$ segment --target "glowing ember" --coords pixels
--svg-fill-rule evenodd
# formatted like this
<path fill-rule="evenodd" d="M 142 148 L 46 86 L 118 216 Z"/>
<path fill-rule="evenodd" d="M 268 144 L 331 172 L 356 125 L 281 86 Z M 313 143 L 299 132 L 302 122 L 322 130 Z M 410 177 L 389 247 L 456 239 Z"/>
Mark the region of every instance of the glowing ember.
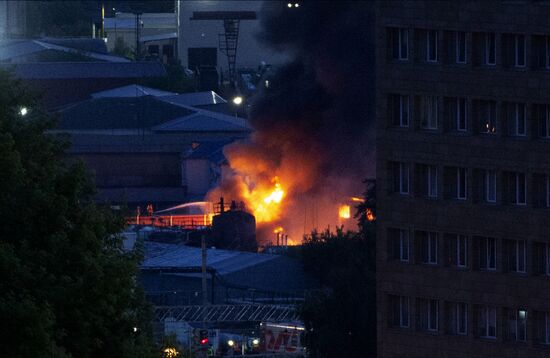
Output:
<path fill-rule="evenodd" d="M 350 212 L 350 206 L 348 205 L 341 205 L 339 208 L 339 217 L 342 219 L 348 219 L 351 217 Z"/>
<path fill-rule="evenodd" d="M 375 219 L 375 217 L 371 209 L 369 208 L 367 208 L 366 211 L 366 217 L 368 221 L 374 221 Z"/>

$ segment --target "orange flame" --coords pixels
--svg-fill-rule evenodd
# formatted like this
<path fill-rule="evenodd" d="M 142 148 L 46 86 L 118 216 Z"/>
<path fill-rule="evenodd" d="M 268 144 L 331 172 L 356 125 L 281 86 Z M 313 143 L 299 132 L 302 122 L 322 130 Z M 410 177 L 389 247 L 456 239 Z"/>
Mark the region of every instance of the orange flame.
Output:
<path fill-rule="evenodd" d="M 350 206 L 348 205 L 341 205 L 339 208 L 339 217 L 342 219 L 348 219 L 351 217 L 350 210 Z"/>
<path fill-rule="evenodd" d="M 280 184 L 278 176 L 272 179 L 273 186 L 268 188 L 258 186 L 242 195 L 247 199 L 248 205 L 251 209 L 258 223 L 269 222 L 276 220 L 279 218 L 281 210 L 281 204 L 285 195 L 285 191 Z"/>
<path fill-rule="evenodd" d="M 368 221 L 374 221 L 375 219 L 375 218 L 374 214 L 370 208 L 367 208 L 366 211 L 366 217 Z"/>

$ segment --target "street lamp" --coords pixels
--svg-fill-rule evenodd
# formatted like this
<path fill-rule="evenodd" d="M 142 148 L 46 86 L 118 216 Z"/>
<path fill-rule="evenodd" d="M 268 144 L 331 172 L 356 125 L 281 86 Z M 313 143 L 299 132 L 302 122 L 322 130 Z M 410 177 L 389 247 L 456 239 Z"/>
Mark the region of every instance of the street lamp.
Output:
<path fill-rule="evenodd" d="M 26 116 L 28 113 L 28 108 L 23 106 L 23 107 L 20 108 L 19 113 L 22 116 Z"/>
<path fill-rule="evenodd" d="M 232 101 L 235 105 L 239 105 L 242 104 L 243 100 L 244 99 L 240 96 L 235 96 L 237 97 L 234 97 Z"/>
<path fill-rule="evenodd" d="M 233 347 L 235 344 L 235 342 L 231 339 L 227 341 L 227 343 L 229 347 Z"/>

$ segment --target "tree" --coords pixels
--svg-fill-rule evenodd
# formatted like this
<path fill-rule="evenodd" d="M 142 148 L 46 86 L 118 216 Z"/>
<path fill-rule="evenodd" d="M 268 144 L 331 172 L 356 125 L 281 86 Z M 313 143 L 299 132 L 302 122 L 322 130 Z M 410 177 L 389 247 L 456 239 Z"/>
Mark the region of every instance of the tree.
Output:
<path fill-rule="evenodd" d="M 154 351 L 151 337 L 149 308 L 136 282 L 138 255 L 132 252 L 123 252 L 120 234 L 124 224 L 122 218 L 108 209 L 96 206 L 93 201 L 94 188 L 88 174 L 80 163 L 69 164 L 62 159 L 67 143 L 46 132 L 54 126 L 53 118 L 42 110 L 36 97 L 5 71 L 0 71 L 0 319 L 3 323 L 0 338 L 0 357 L 151 357 Z"/>
<path fill-rule="evenodd" d="M 340 227 L 334 234 L 327 230 L 321 233 L 313 232 L 310 237 L 305 238 L 302 251 L 304 269 L 320 280 L 322 290 L 307 297 L 301 309 L 301 315 L 306 327 L 305 342 L 310 357 L 376 357 L 376 301 L 375 278 L 375 221 L 367 219 L 367 209 L 375 210 L 374 181 L 368 180 L 364 203 L 358 206 L 357 215 L 361 229 L 358 233 L 344 232 Z"/>

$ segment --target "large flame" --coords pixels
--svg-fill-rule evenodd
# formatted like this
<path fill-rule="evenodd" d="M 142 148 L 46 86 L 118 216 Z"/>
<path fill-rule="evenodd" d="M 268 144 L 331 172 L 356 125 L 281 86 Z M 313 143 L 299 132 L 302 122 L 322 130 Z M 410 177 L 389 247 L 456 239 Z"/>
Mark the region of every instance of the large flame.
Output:
<path fill-rule="evenodd" d="M 276 220 L 280 217 L 281 209 L 281 203 L 285 195 L 285 191 L 280 184 L 278 177 L 274 177 L 271 181 L 272 186 L 268 187 L 258 186 L 251 190 L 248 186 L 243 187 L 244 191 L 242 194 L 247 201 L 248 206 L 254 214 L 257 223 L 271 222 Z"/>

